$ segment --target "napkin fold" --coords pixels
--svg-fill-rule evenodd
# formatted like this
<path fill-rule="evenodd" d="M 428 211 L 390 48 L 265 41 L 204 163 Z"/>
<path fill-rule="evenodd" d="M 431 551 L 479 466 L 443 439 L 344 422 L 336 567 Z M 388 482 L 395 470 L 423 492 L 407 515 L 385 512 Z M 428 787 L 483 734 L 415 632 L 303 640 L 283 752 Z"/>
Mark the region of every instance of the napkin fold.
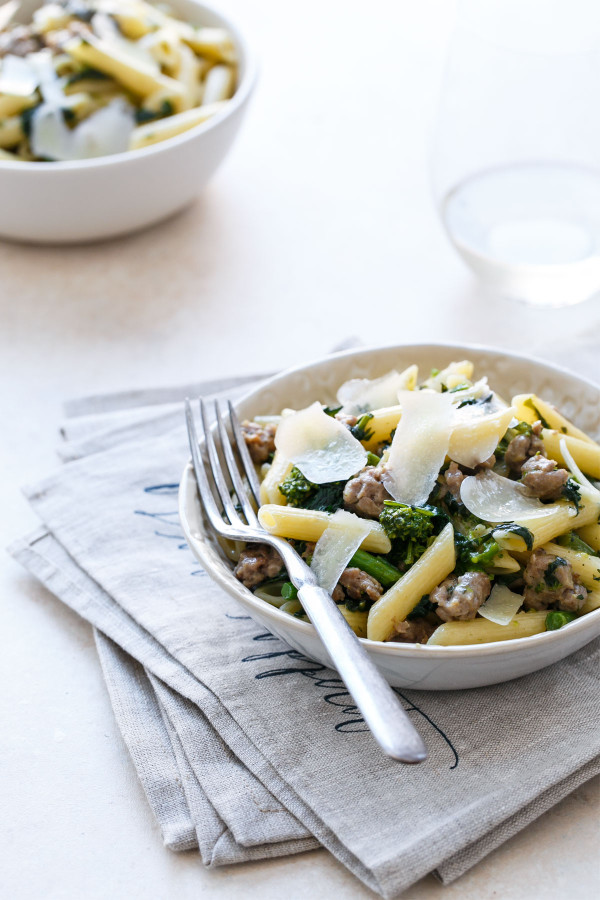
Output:
<path fill-rule="evenodd" d="M 116 719 L 167 846 L 176 851 L 197 847 L 206 866 L 293 854 L 323 845 L 372 889 L 391 899 L 431 870 L 448 883 L 600 770 L 597 676 L 600 643 L 594 642 L 562 662 L 518 681 L 478 690 L 454 692 L 398 691 L 431 753 L 427 762 L 417 767 L 402 767 L 379 752 L 336 673 L 306 658 L 263 629 L 210 580 L 187 548 L 177 517 L 177 485 L 188 453 L 179 393 L 176 389 L 136 408 L 137 394 L 71 407 L 78 416 L 63 426 L 65 466 L 25 491 L 42 524 L 38 531 L 10 547 L 12 554 L 56 596 L 95 626 L 98 651 Z M 243 388 L 239 382 L 226 385 L 229 395 Z"/>

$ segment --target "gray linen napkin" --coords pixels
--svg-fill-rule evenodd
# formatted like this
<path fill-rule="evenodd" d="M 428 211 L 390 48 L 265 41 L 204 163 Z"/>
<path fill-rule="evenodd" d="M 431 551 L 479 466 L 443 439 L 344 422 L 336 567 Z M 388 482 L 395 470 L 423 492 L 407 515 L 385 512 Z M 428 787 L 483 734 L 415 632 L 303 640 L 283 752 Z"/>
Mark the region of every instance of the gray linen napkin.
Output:
<path fill-rule="evenodd" d="M 178 850 L 197 844 L 206 865 L 301 851 L 322 843 L 368 885 L 390 898 L 436 867 L 445 882 L 452 879 L 600 769 L 596 680 L 598 646 L 589 646 L 562 663 L 519 681 L 482 690 L 439 694 L 403 690 L 402 697 L 431 751 L 430 761 L 418 768 L 401 767 L 380 756 L 335 673 L 307 660 L 257 625 L 205 576 L 185 546 L 176 517 L 176 484 L 187 454 L 181 419 L 157 409 L 155 416 L 139 415 L 140 432 L 103 414 L 98 430 L 91 416 L 72 431 L 72 457 L 82 457 L 27 492 L 45 527 L 11 549 L 15 556 L 53 592 L 98 628 L 98 647 L 118 722 L 168 845 Z"/>

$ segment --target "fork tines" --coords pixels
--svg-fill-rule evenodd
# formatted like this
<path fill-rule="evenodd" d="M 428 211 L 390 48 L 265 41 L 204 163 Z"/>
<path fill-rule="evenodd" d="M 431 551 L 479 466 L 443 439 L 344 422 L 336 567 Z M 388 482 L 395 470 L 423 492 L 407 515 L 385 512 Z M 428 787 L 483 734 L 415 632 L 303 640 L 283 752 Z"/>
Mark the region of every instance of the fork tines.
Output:
<path fill-rule="evenodd" d="M 214 409 L 216 426 L 210 427 L 207 407 L 203 399 L 199 401 L 200 421 L 197 429 L 190 402 L 187 398 L 185 404 L 187 426 L 194 469 L 200 497 L 214 530 L 223 532 L 224 523 L 223 513 L 231 525 L 239 527 L 245 525 L 258 526 L 258 520 L 236 458 L 236 449 L 252 495 L 258 504 L 259 485 L 255 470 L 244 440 L 241 427 L 232 404 L 228 403 L 228 416 L 234 441 L 230 437 L 219 404 L 215 400 Z M 222 513 L 218 508 L 209 479 L 209 473 L 222 505 Z M 203 460 L 202 445 L 206 448 L 208 467 Z M 246 521 L 240 517 L 241 509 Z M 225 461 L 225 470 L 222 463 L 222 457 Z"/>

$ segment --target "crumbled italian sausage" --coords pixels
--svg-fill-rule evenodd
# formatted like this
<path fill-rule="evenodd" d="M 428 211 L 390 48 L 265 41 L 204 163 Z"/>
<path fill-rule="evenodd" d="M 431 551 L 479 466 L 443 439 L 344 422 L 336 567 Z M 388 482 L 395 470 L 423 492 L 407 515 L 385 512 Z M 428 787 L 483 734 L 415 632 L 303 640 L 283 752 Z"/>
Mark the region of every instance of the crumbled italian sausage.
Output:
<path fill-rule="evenodd" d="M 420 617 L 414 619 L 405 621 L 397 624 L 395 634 L 388 640 L 391 642 L 416 643 L 426 643 L 429 638 L 437 628 L 437 624 L 430 623 L 428 619 Z"/>
<path fill-rule="evenodd" d="M 254 463 L 259 464 L 266 462 L 271 454 L 275 452 L 275 440 L 276 426 L 273 422 L 263 425 L 245 420 L 241 426 L 243 436 L 251 457 Z"/>
<path fill-rule="evenodd" d="M 378 518 L 384 508 L 384 501 L 393 499 L 380 480 L 384 471 L 383 467 L 367 466 L 346 484 L 343 495 L 345 509 L 365 518 Z"/>
<path fill-rule="evenodd" d="M 539 454 L 545 457 L 546 453 L 543 442 L 540 437 L 542 427 L 541 422 L 537 421 L 532 427 L 532 435 L 518 435 L 510 441 L 504 456 L 505 463 L 514 472 L 520 473 L 522 467 L 526 460 Z"/>
<path fill-rule="evenodd" d="M 528 458 L 521 468 L 522 482 L 526 487 L 529 495 L 544 500 L 556 500 L 560 498 L 563 488 L 569 477 L 569 472 L 563 468 L 558 468 L 556 462 L 539 455 Z"/>
<path fill-rule="evenodd" d="M 441 619 L 446 622 L 453 620 L 469 620 L 475 618 L 477 611 L 490 594 L 491 588 L 491 582 L 488 576 L 482 572 L 470 571 L 458 577 L 450 576 L 430 593 L 430 600 L 438 604 L 436 612 Z"/>
<path fill-rule="evenodd" d="M 255 588 L 265 580 L 277 576 L 283 567 L 283 561 L 275 549 L 265 544 L 256 544 L 249 546 L 241 552 L 239 560 L 234 568 L 234 575 L 249 589 Z"/>
<path fill-rule="evenodd" d="M 575 575 L 569 562 L 561 557 L 555 556 L 540 548 L 533 552 L 523 574 L 526 587 L 524 593 L 524 609 L 545 610 L 551 607 L 566 611 L 577 612 L 583 605 L 587 597 L 587 590 Z"/>
<path fill-rule="evenodd" d="M 374 602 L 380 598 L 383 593 L 383 588 L 379 581 L 358 568 L 352 567 L 345 569 L 340 578 L 338 583 L 344 590 L 347 596 L 353 599 L 358 600 L 366 598 Z"/>

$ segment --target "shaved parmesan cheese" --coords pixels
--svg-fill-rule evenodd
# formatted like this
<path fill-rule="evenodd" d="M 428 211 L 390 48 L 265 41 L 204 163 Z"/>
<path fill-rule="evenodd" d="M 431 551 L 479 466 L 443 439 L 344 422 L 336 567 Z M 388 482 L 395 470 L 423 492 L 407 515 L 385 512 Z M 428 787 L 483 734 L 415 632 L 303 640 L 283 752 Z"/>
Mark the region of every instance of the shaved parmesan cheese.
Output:
<path fill-rule="evenodd" d="M 3 30 L 10 22 L 13 17 L 19 9 L 20 3 L 16 0 L 9 0 L 0 7 L 0 30 Z"/>
<path fill-rule="evenodd" d="M 446 456 L 449 447 L 452 423 L 452 408 L 447 395 L 426 391 L 400 392 L 399 399 L 403 412 L 391 445 L 389 458 L 382 479 L 386 487 L 395 500 L 411 505 L 421 505 L 426 502 Z"/>
<path fill-rule="evenodd" d="M 495 523 L 524 520 L 552 515 L 560 504 L 554 503 L 542 504 L 540 500 L 526 495 L 524 487 L 516 482 L 488 470 L 475 476 L 468 476 L 461 484 L 461 499 L 463 503 L 472 514 L 485 521 Z"/>
<path fill-rule="evenodd" d="M 330 519 L 327 527 L 317 542 L 311 563 L 311 567 L 315 574 L 319 585 L 329 593 L 331 593 L 350 560 L 370 532 L 370 524 L 368 520 L 362 519 L 355 515 L 340 509 Z"/>
<path fill-rule="evenodd" d="M 514 408 L 502 409 L 490 415 L 485 415 L 485 407 L 478 405 L 469 405 L 454 411 L 454 422 L 448 450 L 448 455 L 451 459 L 468 468 L 472 468 L 488 459 L 493 453 L 502 437 L 505 433 L 514 415 Z"/>
<path fill-rule="evenodd" d="M 523 603 L 523 596 L 513 592 L 505 585 L 499 584 L 495 584 L 489 596 L 482 606 L 478 610 L 480 615 L 490 621 L 502 625 L 508 625 L 514 618 Z"/>
<path fill-rule="evenodd" d="M 338 401 L 342 406 L 342 411 L 349 415 L 359 415 L 373 410 L 396 405 L 399 390 L 415 390 L 418 373 L 418 367 L 413 365 L 400 373 L 394 370 L 381 377 L 372 380 L 366 379 L 353 379 L 343 384 L 338 391 L 337 396 Z"/>
<path fill-rule="evenodd" d="M 360 443 L 340 421 L 324 413 L 320 403 L 316 402 L 307 408 L 282 419 L 275 436 L 275 443 L 277 450 L 298 467 L 302 473 L 309 481 L 318 484 L 347 479 L 354 475 L 365 466 L 367 459 L 367 452 Z"/>
<path fill-rule="evenodd" d="M 36 90 L 38 83 L 38 77 L 34 68 L 30 63 L 28 59 L 8 54 L 4 57 L 0 74 L 0 93 L 16 96 L 29 96 Z"/>
<path fill-rule="evenodd" d="M 128 148 L 129 140 L 134 124 L 132 112 L 124 101 L 117 99 L 93 114 L 74 129 L 70 129 L 66 126 L 61 110 L 49 103 L 42 104 L 34 113 L 31 124 L 31 147 L 36 156 L 57 161 L 83 159 L 123 152 Z"/>

